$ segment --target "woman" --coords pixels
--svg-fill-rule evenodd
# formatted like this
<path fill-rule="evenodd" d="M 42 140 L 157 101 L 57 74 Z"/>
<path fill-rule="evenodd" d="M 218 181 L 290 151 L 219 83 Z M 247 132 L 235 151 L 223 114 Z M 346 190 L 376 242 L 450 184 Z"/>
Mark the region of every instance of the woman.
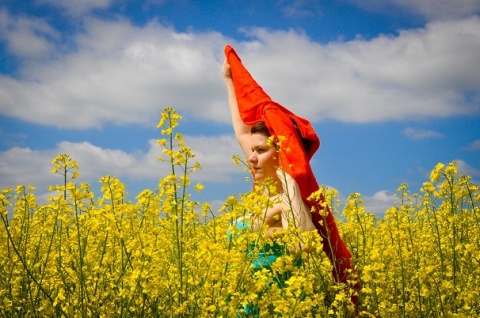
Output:
<path fill-rule="evenodd" d="M 286 228 L 293 224 L 301 232 L 315 229 L 322 237 L 323 249 L 332 263 L 334 280 L 346 283 L 351 272 L 351 256 L 340 236 L 333 216 L 321 195 L 315 200 L 311 200 L 310 196 L 317 191 L 319 187 L 309 163 L 309 161 L 320 145 L 319 139 L 310 123 L 272 100 L 255 81 L 243 65 L 240 59 L 232 47 L 228 45 L 224 48 L 226 59 L 223 65 L 223 73 L 227 89 L 234 131 L 238 141 L 249 162 L 255 183 L 260 184 L 271 178 L 274 182 L 280 198 L 274 206 L 267 210 L 264 222 L 269 226 L 265 234 L 270 235 L 273 231 Z M 258 231 L 258 226 L 264 220 L 258 220 L 254 224 L 253 229 Z M 274 142 L 269 142 L 270 133 L 273 137 Z"/>
<path fill-rule="evenodd" d="M 244 123 L 240 116 L 230 66 L 226 60 L 223 66 L 223 73 L 227 89 L 233 126 L 236 138 L 247 158 L 254 180 L 257 185 L 262 185 L 265 181 L 270 180 L 275 184 L 276 190 L 273 207 L 269 208 L 266 212 L 263 220 L 258 219 L 254 222 L 253 230 L 258 231 L 262 224 L 267 224 L 266 236 L 270 236 L 274 231 L 288 228 L 290 223 L 294 221 L 294 226 L 302 232 L 316 229 L 312 221 L 310 210 L 301 197 L 299 187 L 297 183 L 294 179 L 279 168 L 279 155 L 277 146 L 271 142 L 270 133 L 264 122 L 260 121 L 253 125 L 248 125 Z M 268 191 L 267 186 L 264 191 Z M 264 195 L 270 195 L 265 192 Z"/>

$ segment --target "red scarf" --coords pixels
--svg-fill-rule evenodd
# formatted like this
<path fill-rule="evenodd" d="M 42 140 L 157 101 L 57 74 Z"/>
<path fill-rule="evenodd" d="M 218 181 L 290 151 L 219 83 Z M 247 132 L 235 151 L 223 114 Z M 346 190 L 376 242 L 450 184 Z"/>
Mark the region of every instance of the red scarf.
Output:
<path fill-rule="evenodd" d="M 352 269 L 351 260 L 351 255 L 340 236 L 333 216 L 328 205 L 319 205 L 325 201 L 322 195 L 320 202 L 308 200 L 309 195 L 320 189 L 309 163 L 313 155 L 320 146 L 320 141 L 309 121 L 294 114 L 287 109 L 271 99 L 256 82 L 244 66 L 233 48 L 227 44 L 225 48 L 225 55 L 230 66 L 236 97 L 241 118 L 246 125 L 252 125 L 260 121 L 264 122 L 272 135 L 286 137 L 281 143 L 280 160 L 281 169 L 291 176 L 299 185 L 302 198 L 311 210 L 315 211 L 312 215 L 313 222 L 318 232 L 323 239 L 323 248 L 333 265 L 333 275 L 336 281 L 347 283 L 348 274 L 347 270 Z"/>

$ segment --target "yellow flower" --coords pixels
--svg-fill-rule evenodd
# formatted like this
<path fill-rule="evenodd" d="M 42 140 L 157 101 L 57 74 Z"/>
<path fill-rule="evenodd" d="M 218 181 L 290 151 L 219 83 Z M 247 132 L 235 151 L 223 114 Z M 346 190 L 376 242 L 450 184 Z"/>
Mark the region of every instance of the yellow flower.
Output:
<path fill-rule="evenodd" d="M 444 164 L 442 163 L 438 163 L 432 171 L 430 175 L 430 180 L 431 182 L 435 182 L 439 180 L 440 177 L 440 173 L 443 169 L 444 168 Z"/>
<path fill-rule="evenodd" d="M 166 144 L 166 139 L 164 138 L 160 139 L 157 140 L 157 145 L 160 146 L 165 146 Z"/>
<path fill-rule="evenodd" d="M 204 188 L 203 184 L 199 183 L 196 185 L 195 185 L 194 189 L 199 192 L 201 192 Z"/>

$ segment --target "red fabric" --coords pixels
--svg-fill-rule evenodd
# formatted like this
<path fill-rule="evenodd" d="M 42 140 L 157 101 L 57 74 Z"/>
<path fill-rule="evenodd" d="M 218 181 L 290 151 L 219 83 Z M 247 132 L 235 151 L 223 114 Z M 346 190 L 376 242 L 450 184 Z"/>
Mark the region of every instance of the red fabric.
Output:
<path fill-rule="evenodd" d="M 230 67 L 237 101 L 241 117 L 245 124 L 252 125 L 260 121 L 264 121 L 272 135 L 285 137 L 281 144 L 280 159 L 280 167 L 297 182 L 300 188 L 302 198 L 311 209 L 315 209 L 312 218 L 318 232 L 323 237 L 323 249 L 334 266 L 333 275 L 336 280 L 346 283 L 348 275 L 346 270 L 351 269 L 351 255 L 340 236 L 333 216 L 328 206 L 323 207 L 318 203 L 306 199 L 314 192 L 318 191 L 319 187 L 309 163 L 309 161 L 320 145 L 320 141 L 309 121 L 294 114 L 287 109 L 271 99 L 256 82 L 244 66 L 233 48 L 227 44 L 225 48 L 225 54 Z M 307 154 L 302 145 L 302 139 L 310 146 Z M 318 212 L 326 209 L 326 218 Z M 294 122 L 298 128 L 298 133 L 295 127 Z"/>

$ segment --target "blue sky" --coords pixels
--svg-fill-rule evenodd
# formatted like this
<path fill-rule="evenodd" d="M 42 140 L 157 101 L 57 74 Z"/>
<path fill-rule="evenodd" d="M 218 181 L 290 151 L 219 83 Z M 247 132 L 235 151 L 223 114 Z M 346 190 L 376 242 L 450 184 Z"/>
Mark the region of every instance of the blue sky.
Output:
<path fill-rule="evenodd" d="M 35 184 L 37 197 L 46 199 L 48 185 L 62 182 L 59 177 L 51 174 L 51 160 L 59 153 L 69 153 L 80 165 L 80 181 L 97 186 L 100 176 L 114 175 L 126 183 L 132 200 L 141 189 L 156 187 L 159 179 L 168 173 L 168 167 L 155 159 L 159 153 L 154 141 L 161 136 L 155 126 L 164 107 L 173 106 L 183 117 L 180 128 L 203 168 L 192 176 L 195 182 L 202 182 L 206 189 L 195 199 L 211 202 L 216 208 L 230 195 L 248 191 L 245 172 L 234 165 L 230 157 L 241 152 L 232 134 L 226 93 L 221 72 L 224 45 L 229 44 L 234 47 L 253 76 L 273 99 L 312 122 L 323 143 L 311 162 L 319 183 L 338 189 L 343 200 L 352 192 L 360 192 L 364 197 L 368 211 L 380 214 L 393 203 L 395 190 L 403 183 L 408 183 L 412 192 L 417 192 L 436 163 L 457 160 L 460 172 L 471 175 L 478 184 L 480 170 L 480 0 L 416 0 L 248 1 L 152 0 L 148 1 L 76 0 L 67 1 L 45 0 L 22 1 L 4 0 L 0 6 L 0 188 L 22 184 Z"/>

